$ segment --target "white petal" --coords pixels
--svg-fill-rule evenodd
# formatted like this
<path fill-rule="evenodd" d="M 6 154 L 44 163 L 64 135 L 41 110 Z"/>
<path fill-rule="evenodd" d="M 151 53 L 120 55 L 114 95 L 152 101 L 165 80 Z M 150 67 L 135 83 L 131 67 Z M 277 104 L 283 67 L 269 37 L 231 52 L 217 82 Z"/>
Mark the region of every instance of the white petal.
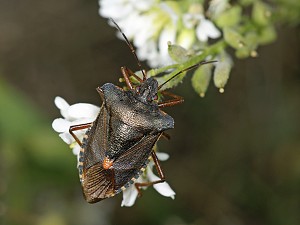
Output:
<path fill-rule="evenodd" d="M 162 182 L 164 183 L 161 183 L 153 185 L 153 186 L 156 190 L 158 192 L 162 195 L 166 197 L 171 197 L 173 200 L 175 197 L 175 193 L 171 188 L 167 182 Z M 148 178 L 151 182 L 159 180 L 160 178 L 155 175 L 151 170 L 147 170 L 147 174 Z"/>
<path fill-rule="evenodd" d="M 133 3 L 136 9 L 138 9 L 140 11 L 145 11 L 149 10 L 152 6 L 154 2 L 154 0 L 138 0 L 140 1 L 136 1 Z"/>
<path fill-rule="evenodd" d="M 69 128 L 71 124 L 70 122 L 66 120 L 61 118 L 58 118 L 54 120 L 52 124 L 52 128 L 57 132 L 61 133 L 62 132 L 68 132 Z"/>
<path fill-rule="evenodd" d="M 173 63 L 168 53 L 168 44 L 166 44 L 170 41 L 171 43 L 175 43 L 176 33 L 176 27 L 171 25 L 167 27 L 161 32 L 159 39 L 159 56 L 158 61 L 159 59 L 159 65 L 164 65 Z"/>
<path fill-rule="evenodd" d="M 216 38 L 220 37 L 221 33 L 220 32 L 214 25 L 211 21 L 204 19 L 202 19 L 196 30 L 196 32 L 197 36 L 200 41 L 207 42 L 209 36 L 211 38 Z"/>
<path fill-rule="evenodd" d="M 162 195 L 166 197 L 171 197 L 169 198 L 175 199 L 175 193 L 171 188 L 167 182 L 162 182 L 164 183 L 154 184 L 153 186 L 156 190 L 158 192 Z"/>
<path fill-rule="evenodd" d="M 168 56 L 168 44 L 166 44 L 170 41 L 171 43 L 175 43 L 176 31 L 176 27 L 172 25 L 168 26 L 164 29 L 163 30 L 160 35 L 159 42 L 159 46 L 160 54 L 163 56 Z"/>
<path fill-rule="evenodd" d="M 105 18 L 111 17 L 116 20 L 120 19 L 125 18 L 133 11 L 133 8 L 131 4 L 127 4 L 120 2 L 110 2 L 106 4 L 103 1 L 103 4 L 100 0 L 99 4 L 100 2 L 99 14 L 103 17 L 107 17 Z"/>
<path fill-rule="evenodd" d="M 117 21 L 118 24 L 122 30 L 126 35 L 128 39 L 133 39 L 134 36 L 139 32 L 140 32 L 140 28 L 142 25 L 142 17 L 137 13 L 139 12 L 132 12 L 125 18 L 120 19 L 122 20 Z M 117 36 L 122 40 L 124 40 L 124 37 L 118 31 Z"/>
<path fill-rule="evenodd" d="M 215 26 L 211 21 L 207 20 L 206 20 L 205 24 L 203 25 L 205 25 L 207 30 L 207 34 L 209 37 L 214 39 L 220 37 L 221 33 Z"/>
<path fill-rule="evenodd" d="M 137 48 L 142 47 L 147 44 L 146 42 L 150 39 L 154 39 L 152 38 L 156 30 L 153 21 L 155 19 L 153 15 L 149 14 L 151 15 L 138 15 L 135 20 L 134 22 L 133 20 L 129 27 L 133 25 L 131 24 L 136 24 L 136 29 L 134 37 L 134 43 Z"/>
<path fill-rule="evenodd" d="M 196 30 L 196 34 L 198 39 L 203 42 L 207 42 L 208 38 L 207 34 L 205 30 L 202 22 L 197 26 Z"/>
<path fill-rule="evenodd" d="M 164 65 L 169 64 L 171 63 L 166 63 L 162 60 L 160 55 L 157 55 L 157 57 L 147 59 L 147 62 L 150 67 L 150 68 L 154 68 Z"/>
<path fill-rule="evenodd" d="M 138 195 L 138 192 L 134 185 L 131 185 L 131 186 L 127 188 L 127 189 L 123 191 L 123 199 L 121 205 L 121 206 L 125 206 L 129 207 L 133 205 L 135 202 Z"/>
<path fill-rule="evenodd" d="M 157 44 L 153 40 L 149 40 L 145 45 L 138 48 L 137 50 L 137 54 L 140 60 L 144 60 L 148 59 L 151 60 L 157 58 L 159 54 L 157 50 Z"/>
<path fill-rule="evenodd" d="M 83 124 L 89 123 L 94 121 L 96 119 L 92 118 L 79 118 L 81 119 L 72 120 L 74 121 L 70 122 L 70 126 L 78 125 Z M 77 131 L 74 132 L 79 132 L 80 134 L 80 131 L 84 131 L 85 133 L 85 129 Z"/>
<path fill-rule="evenodd" d="M 69 145 L 74 142 L 74 139 L 73 138 L 69 133 L 65 132 L 66 133 L 62 133 L 58 135 L 62 138 L 63 141 Z"/>
<path fill-rule="evenodd" d="M 57 96 L 54 101 L 55 105 L 60 109 L 60 112 L 63 117 L 67 119 L 69 118 L 68 112 L 67 112 L 70 106 L 64 99 L 58 96 Z"/>
<path fill-rule="evenodd" d="M 70 118 L 71 119 L 76 120 L 74 119 L 89 118 L 93 121 L 95 120 L 100 110 L 99 107 L 96 106 L 91 104 L 85 103 L 76 103 L 78 104 L 71 105 L 68 110 L 68 114 Z"/>
<path fill-rule="evenodd" d="M 61 110 L 66 110 L 70 105 L 62 98 L 58 96 L 56 97 L 55 98 L 54 102 L 58 109 L 59 108 Z"/>
<path fill-rule="evenodd" d="M 157 158 L 161 161 L 165 161 L 169 159 L 169 154 L 161 152 L 156 152 Z"/>
<path fill-rule="evenodd" d="M 73 154 L 77 156 L 77 160 L 79 161 L 79 154 L 81 147 L 80 148 L 79 144 L 76 144 L 73 148 L 72 150 Z"/>
<path fill-rule="evenodd" d="M 176 24 L 178 19 L 178 15 L 174 10 L 174 9 L 167 4 L 168 3 L 163 2 L 159 4 L 160 9 L 161 9 L 167 13 L 165 14 L 167 14 L 171 17 L 173 24 Z"/>

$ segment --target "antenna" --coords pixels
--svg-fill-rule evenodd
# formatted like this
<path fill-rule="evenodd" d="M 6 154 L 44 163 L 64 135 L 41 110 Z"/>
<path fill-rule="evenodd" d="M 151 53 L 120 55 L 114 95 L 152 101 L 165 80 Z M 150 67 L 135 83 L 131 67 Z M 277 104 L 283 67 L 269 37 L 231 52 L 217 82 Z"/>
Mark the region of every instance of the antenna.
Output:
<path fill-rule="evenodd" d="M 166 81 L 160 85 L 158 86 L 158 90 L 159 90 L 167 83 L 171 80 L 176 77 L 182 73 L 186 71 L 188 71 L 192 69 L 196 68 L 202 65 L 211 63 L 218 62 L 214 60 L 212 61 L 203 61 L 194 65 L 191 66 L 180 71 Z"/>
<path fill-rule="evenodd" d="M 125 40 L 126 43 L 129 47 L 131 51 L 134 56 L 137 63 L 143 75 L 143 81 L 147 79 L 147 78 L 142 67 L 140 62 L 136 54 L 136 52 L 133 46 L 129 41 L 126 36 L 116 22 L 111 18 L 108 19 L 115 25 L 115 26 L 122 35 Z"/>

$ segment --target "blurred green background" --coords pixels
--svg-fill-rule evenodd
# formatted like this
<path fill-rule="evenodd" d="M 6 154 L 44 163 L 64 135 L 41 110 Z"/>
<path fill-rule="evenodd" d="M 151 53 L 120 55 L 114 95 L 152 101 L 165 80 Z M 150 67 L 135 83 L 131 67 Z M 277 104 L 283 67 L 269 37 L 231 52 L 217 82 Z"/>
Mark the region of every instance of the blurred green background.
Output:
<path fill-rule="evenodd" d="M 82 197 L 76 164 L 76 158 L 68 147 L 51 128 L 52 120 L 61 116 L 53 101 L 56 96 L 63 96 L 69 103 L 86 102 L 100 105 L 100 99 L 94 88 L 108 82 L 118 84 L 119 68 L 125 65 L 134 70 L 138 68 L 126 44 L 115 37 L 116 30 L 107 25 L 106 21 L 98 15 L 98 4 L 96 0 L 9 1 L 1 0 L 0 5 L 0 190 L 0 224 L 11 225 L 67 225 L 152 224 L 175 225 L 193 224 L 198 225 L 295 225 L 300 224 L 300 51 L 300 27 L 278 27 L 279 35 L 277 42 L 259 49 L 259 57 L 236 62 L 224 94 L 219 94 L 217 89 L 211 85 L 204 99 L 198 97 L 191 86 L 189 79 L 172 91 L 185 97 L 185 103 L 165 110 L 176 120 L 176 128 L 168 133 L 173 137 L 170 141 L 160 141 L 159 146 L 161 151 L 169 153 L 171 158 L 162 164 L 167 180 L 177 194 L 175 200 L 163 198 L 150 187 L 132 208 L 120 208 L 122 194 L 90 206 Z"/>

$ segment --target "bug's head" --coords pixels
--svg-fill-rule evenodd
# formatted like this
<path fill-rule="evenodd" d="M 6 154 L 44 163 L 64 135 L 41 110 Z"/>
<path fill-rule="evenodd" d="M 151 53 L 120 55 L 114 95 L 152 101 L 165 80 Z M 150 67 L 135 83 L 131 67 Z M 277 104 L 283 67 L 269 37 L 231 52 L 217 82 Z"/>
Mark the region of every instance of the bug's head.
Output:
<path fill-rule="evenodd" d="M 147 79 L 138 86 L 135 88 L 136 92 L 139 97 L 140 100 L 144 102 L 151 102 L 155 100 L 157 100 L 158 96 L 157 97 L 158 87 L 158 81 L 151 77 Z"/>

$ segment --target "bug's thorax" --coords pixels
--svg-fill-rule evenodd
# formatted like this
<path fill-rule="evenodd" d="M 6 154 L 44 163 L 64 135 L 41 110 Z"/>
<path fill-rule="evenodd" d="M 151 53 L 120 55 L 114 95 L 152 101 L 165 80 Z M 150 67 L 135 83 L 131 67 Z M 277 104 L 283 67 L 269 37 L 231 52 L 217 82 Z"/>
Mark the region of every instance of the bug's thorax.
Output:
<path fill-rule="evenodd" d="M 165 131 L 174 127 L 174 121 L 172 117 L 160 110 L 156 101 L 158 86 L 158 82 L 153 78 L 149 78 L 133 89 L 126 91 L 110 83 L 105 83 L 102 87 L 97 89 L 102 96 L 103 104 L 100 111 L 110 114 L 110 121 L 118 128 L 118 132 L 113 133 L 110 139 L 114 139 L 118 142 L 126 140 L 134 134 L 136 129 L 142 132 L 142 136 L 151 132 L 153 133 Z M 123 135 L 121 138 L 120 135 Z"/>

